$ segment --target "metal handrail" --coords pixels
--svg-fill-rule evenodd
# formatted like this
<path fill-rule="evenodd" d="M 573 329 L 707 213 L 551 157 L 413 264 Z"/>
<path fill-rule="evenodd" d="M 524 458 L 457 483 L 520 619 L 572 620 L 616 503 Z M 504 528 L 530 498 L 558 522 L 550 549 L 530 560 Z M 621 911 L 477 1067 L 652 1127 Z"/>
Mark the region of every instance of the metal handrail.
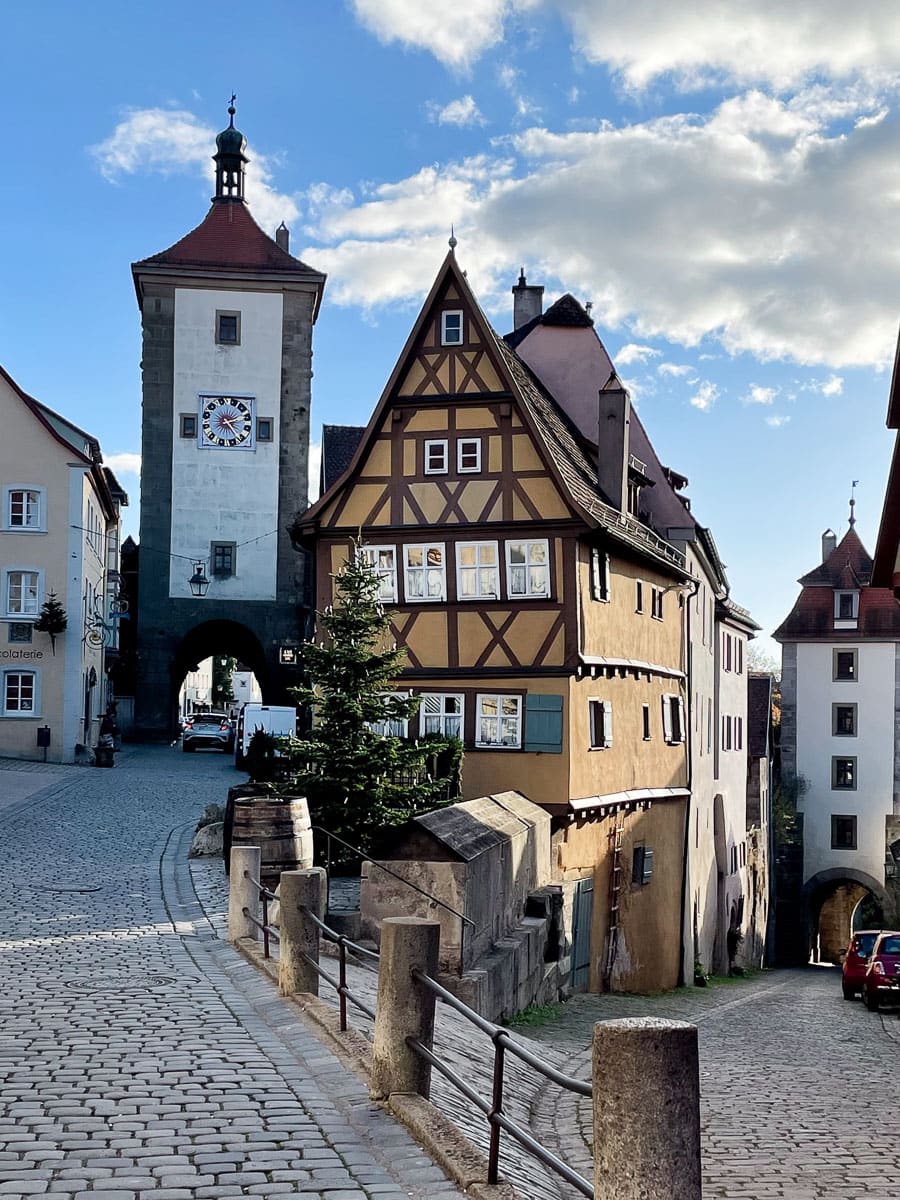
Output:
<path fill-rule="evenodd" d="M 506 1052 L 511 1053 L 547 1079 L 564 1089 L 583 1096 L 591 1096 L 593 1091 L 591 1083 L 565 1074 L 546 1064 L 510 1036 L 508 1031 L 485 1018 L 467 1005 L 446 988 L 421 970 L 413 970 L 410 976 L 492 1039 L 494 1047 L 492 1098 L 490 1103 L 473 1090 L 466 1082 L 417 1039 L 408 1037 L 407 1044 L 449 1080 L 487 1117 L 490 1127 L 490 1137 L 488 1161 L 488 1184 L 497 1184 L 499 1175 L 500 1133 L 504 1130 L 545 1165 L 557 1172 L 585 1196 L 594 1197 L 593 1186 L 550 1151 L 546 1149 L 521 1127 L 503 1112 L 504 1070 Z"/>
<path fill-rule="evenodd" d="M 242 876 L 257 888 L 262 906 L 262 922 L 258 921 L 245 906 L 242 911 L 244 916 L 255 926 L 263 932 L 264 959 L 270 959 L 270 941 L 273 937 L 275 941 L 280 942 L 280 935 L 274 926 L 270 925 L 268 918 L 268 904 L 279 900 L 274 892 L 263 885 L 261 881 L 252 876 L 249 871 L 245 869 Z"/>
<path fill-rule="evenodd" d="M 353 1003 L 372 1020 L 377 1019 L 374 1011 L 348 988 L 346 974 L 346 957 L 348 948 L 355 954 L 366 956 L 380 963 L 380 955 L 359 945 L 325 924 L 319 917 L 306 906 L 301 906 L 301 910 L 325 936 L 330 941 L 338 945 L 339 951 L 339 977 L 337 981 L 322 969 L 310 955 L 301 951 L 301 957 L 317 974 L 335 988 L 339 999 L 340 1032 L 347 1032 L 347 1012 L 346 1003 L 348 999 Z"/>
<path fill-rule="evenodd" d="M 373 857 L 369 853 L 351 844 L 324 827 L 312 825 L 311 830 L 325 835 L 327 839 L 326 858 L 326 875 L 330 880 L 331 844 L 332 839 L 358 856 L 361 860 L 370 861 L 380 870 L 394 878 L 435 904 L 449 912 L 460 921 L 460 953 L 459 974 L 462 975 L 464 970 L 465 927 L 469 926 L 474 930 L 476 926 L 475 922 L 453 907 L 402 876 Z"/>

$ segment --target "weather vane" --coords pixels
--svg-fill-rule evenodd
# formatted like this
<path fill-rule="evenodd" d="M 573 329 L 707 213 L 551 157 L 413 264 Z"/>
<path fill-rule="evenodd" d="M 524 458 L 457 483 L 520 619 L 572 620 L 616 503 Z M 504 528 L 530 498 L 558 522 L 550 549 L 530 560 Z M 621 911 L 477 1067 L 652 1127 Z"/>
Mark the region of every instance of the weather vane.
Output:
<path fill-rule="evenodd" d="M 855 500 L 855 487 L 859 484 L 859 480 L 853 480 L 851 486 L 851 496 L 849 502 L 850 511 L 849 520 L 849 524 L 851 528 L 855 525 L 855 517 L 854 513 L 856 501 Z"/>

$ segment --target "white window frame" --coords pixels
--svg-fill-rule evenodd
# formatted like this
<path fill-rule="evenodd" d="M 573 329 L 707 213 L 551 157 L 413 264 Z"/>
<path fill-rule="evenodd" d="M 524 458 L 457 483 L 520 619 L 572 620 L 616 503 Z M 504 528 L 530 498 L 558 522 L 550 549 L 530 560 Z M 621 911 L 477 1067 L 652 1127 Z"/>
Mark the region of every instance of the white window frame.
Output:
<path fill-rule="evenodd" d="M 511 599 L 528 598 L 550 598 L 550 552 L 548 539 L 521 539 L 505 541 L 505 549 L 507 580 L 507 597 Z M 546 577 L 546 586 L 542 591 L 532 590 L 531 581 L 531 570 L 532 566 L 543 566 Z M 525 573 L 525 591 L 513 591 L 513 570 L 523 569 Z M 518 545 L 525 547 L 525 564 L 513 564 L 511 560 L 512 547 Z M 543 546 L 545 555 L 544 562 L 531 562 L 531 547 Z"/>
<path fill-rule="evenodd" d="M 591 696 L 588 701 L 589 707 L 589 720 L 590 750 L 608 749 L 612 746 L 613 723 L 612 702 Z"/>
<path fill-rule="evenodd" d="M 44 571 L 31 566 L 21 566 L 13 565 L 3 570 L 2 583 L 3 590 L 2 603 L 5 618 L 17 621 L 33 621 L 39 617 L 44 597 Z M 13 576 L 26 574 L 35 576 L 37 581 L 37 592 L 35 611 L 15 610 L 10 606 L 12 580 Z"/>
<path fill-rule="evenodd" d="M 663 606 L 664 590 L 654 585 L 651 585 L 651 619 L 663 621 Z"/>
<path fill-rule="evenodd" d="M 407 603 L 437 603 L 447 601 L 446 571 L 446 548 L 444 543 L 414 543 L 403 545 L 404 596 Z M 411 572 L 422 577 L 423 591 L 421 595 L 412 593 L 409 584 Z M 410 566 L 409 559 L 409 551 L 422 551 L 422 565 Z M 440 581 L 440 593 L 430 593 L 429 584 L 436 574 Z M 429 564 L 428 557 L 432 551 L 440 551 L 440 566 Z"/>
<path fill-rule="evenodd" d="M 834 592 L 834 617 L 835 621 L 858 620 L 859 608 L 859 591 L 852 589 L 841 589 Z M 840 612 L 841 600 L 845 596 L 850 596 L 852 601 L 851 610 L 851 615 L 848 617 L 842 617 Z"/>
<path fill-rule="evenodd" d="M 420 693 L 421 702 L 419 712 L 419 736 L 435 734 L 445 737 L 455 737 L 464 740 L 465 694 L 451 693 L 428 693 Z M 458 702 L 458 712 L 447 712 L 446 707 L 448 701 Z M 437 702 L 439 711 L 427 712 L 428 701 Z M 428 721 L 438 722 L 439 728 L 427 729 Z"/>
<path fill-rule="evenodd" d="M 434 439 L 424 441 L 424 471 L 425 475 L 447 474 L 449 469 L 449 448 L 447 439 Z M 441 457 L 441 465 L 431 465 L 430 458 L 433 449 L 438 449 L 442 452 Z"/>
<path fill-rule="evenodd" d="M 41 715 L 41 676 L 39 670 L 32 668 L 24 668 L 16 666 L 11 666 L 3 669 L 0 684 L 2 691 L 0 695 L 0 711 L 3 717 L 13 719 L 32 719 Z M 27 710 L 13 709 L 9 708 L 7 704 L 8 695 L 7 691 L 8 681 L 13 676 L 30 676 L 32 680 L 32 708 Z"/>
<path fill-rule="evenodd" d="M 379 600 L 383 603 L 396 603 L 398 598 L 397 581 L 397 546 L 383 544 L 371 545 L 360 546 L 360 554 L 365 555 L 374 555 L 374 561 L 366 563 L 367 567 L 378 577 L 380 586 Z M 378 562 L 378 556 L 382 553 L 390 554 L 392 566 L 388 569 L 380 568 Z"/>
<path fill-rule="evenodd" d="M 590 547 L 590 574 L 592 599 L 604 603 L 610 603 L 610 555 L 598 547 Z"/>
<path fill-rule="evenodd" d="M 461 474 L 466 473 L 480 473 L 482 468 L 482 441 L 481 437 L 470 438 L 458 438 L 457 445 L 457 472 Z M 474 465 L 464 465 L 464 457 L 474 456 Z"/>
<path fill-rule="evenodd" d="M 523 720 L 523 711 L 522 696 L 499 693 L 479 693 L 476 697 L 475 730 L 475 745 L 479 748 L 507 750 L 516 750 L 522 748 Z M 516 722 L 517 740 L 514 742 L 504 742 L 500 736 L 502 722 L 511 720 Z M 486 741 L 482 739 L 482 721 L 497 722 L 498 741 Z M 496 716 L 483 713 L 483 704 L 485 700 L 498 702 Z M 516 715 L 502 714 L 503 702 L 514 702 L 516 709 Z"/>
<path fill-rule="evenodd" d="M 5 532 L 21 534 L 43 533 L 47 531 L 46 510 L 46 488 L 30 484 L 12 484 L 5 487 L 3 491 L 3 528 Z M 12 518 L 12 511 L 13 495 L 17 493 L 33 494 L 36 498 L 37 508 L 36 520 L 27 524 L 14 524 Z"/>
<path fill-rule="evenodd" d="M 662 706 L 664 739 L 667 744 L 672 745 L 682 744 L 685 740 L 684 702 L 680 694 L 662 694 Z M 672 716 L 677 713 L 677 734 Z"/>
<path fill-rule="evenodd" d="M 441 346 L 460 346 L 464 344 L 464 315 L 463 310 L 447 310 L 441 313 Z M 450 338 L 448 328 L 448 317 L 459 317 L 458 337 Z"/>
<path fill-rule="evenodd" d="M 461 602 L 469 602 L 487 599 L 501 599 L 501 594 L 499 542 L 495 541 L 456 542 L 457 599 Z M 474 572 L 478 590 L 472 594 L 466 594 L 462 586 L 462 571 Z M 496 589 L 490 592 L 481 590 L 482 571 L 493 569 L 496 579 Z M 474 548 L 476 552 L 476 564 L 463 566 L 461 561 L 462 551 L 467 548 Z M 494 566 L 483 566 L 481 562 L 481 551 L 486 548 L 492 548 L 494 555 Z"/>
<path fill-rule="evenodd" d="M 408 738 L 409 718 L 400 718 L 396 720 L 386 720 L 371 722 L 367 725 L 372 733 L 383 737 L 391 737 Z M 409 699 L 409 692 L 394 692 L 387 694 L 392 698 Z"/>

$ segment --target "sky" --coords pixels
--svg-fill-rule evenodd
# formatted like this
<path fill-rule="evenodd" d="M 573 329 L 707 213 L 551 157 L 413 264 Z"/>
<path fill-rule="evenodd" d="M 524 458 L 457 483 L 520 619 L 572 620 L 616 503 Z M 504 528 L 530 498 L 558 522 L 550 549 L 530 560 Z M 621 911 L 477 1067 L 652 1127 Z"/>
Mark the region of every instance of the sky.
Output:
<path fill-rule="evenodd" d="M 822 530 L 846 530 L 851 480 L 857 480 L 857 530 L 873 552 L 893 438 L 884 424 L 900 311 L 900 14 L 879 0 L 743 0 L 691 0 L 456 0 L 451 7 L 414 0 L 259 0 L 253 5 L 44 1 L 6 11 L 0 61 L 5 106 L 0 191 L 0 362 L 23 389 L 94 433 L 132 499 L 126 529 L 137 535 L 140 439 L 140 323 L 129 264 L 167 248 L 203 219 L 212 193 L 212 154 L 232 90 L 237 93 L 237 125 L 248 138 L 248 196 L 254 216 L 271 233 L 282 219 L 291 228 L 291 251 L 329 276 L 314 338 L 313 443 L 324 423 L 366 423 L 455 232 L 458 258 L 495 329 L 511 329 L 511 288 L 523 266 L 530 283 L 544 284 L 547 305 L 567 290 L 586 303 L 663 462 L 689 477 L 693 512 L 713 532 L 736 600 L 770 633 L 794 603 L 797 577 L 817 564 Z"/>

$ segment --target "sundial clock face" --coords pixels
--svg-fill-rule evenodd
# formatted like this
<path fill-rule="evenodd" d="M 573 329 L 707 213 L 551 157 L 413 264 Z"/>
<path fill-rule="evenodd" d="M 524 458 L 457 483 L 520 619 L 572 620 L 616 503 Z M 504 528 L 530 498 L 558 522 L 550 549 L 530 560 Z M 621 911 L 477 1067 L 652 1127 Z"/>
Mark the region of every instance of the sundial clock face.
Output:
<path fill-rule="evenodd" d="M 251 448 L 253 439 L 253 399 L 218 395 L 212 396 L 200 396 L 200 443 L 201 447 L 225 449 Z"/>

